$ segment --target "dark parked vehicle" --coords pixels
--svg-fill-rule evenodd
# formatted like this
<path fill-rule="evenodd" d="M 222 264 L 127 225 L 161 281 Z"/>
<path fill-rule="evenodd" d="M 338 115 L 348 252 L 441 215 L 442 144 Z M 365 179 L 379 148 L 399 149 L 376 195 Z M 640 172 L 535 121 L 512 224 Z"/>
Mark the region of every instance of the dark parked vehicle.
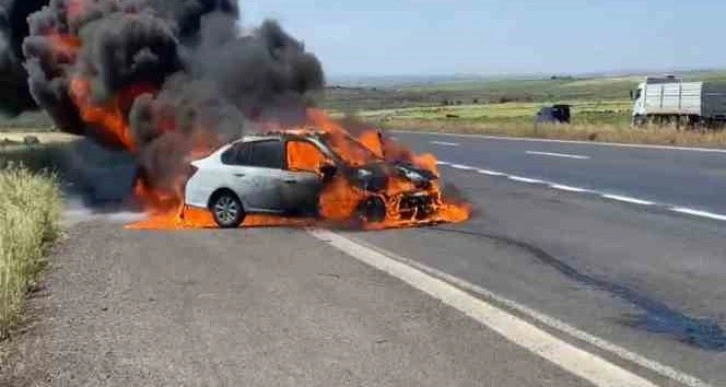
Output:
<path fill-rule="evenodd" d="M 536 124 L 551 123 L 556 123 L 569 124 L 571 120 L 571 106 L 564 104 L 559 104 L 551 106 L 544 107 L 537 113 L 536 118 Z"/>

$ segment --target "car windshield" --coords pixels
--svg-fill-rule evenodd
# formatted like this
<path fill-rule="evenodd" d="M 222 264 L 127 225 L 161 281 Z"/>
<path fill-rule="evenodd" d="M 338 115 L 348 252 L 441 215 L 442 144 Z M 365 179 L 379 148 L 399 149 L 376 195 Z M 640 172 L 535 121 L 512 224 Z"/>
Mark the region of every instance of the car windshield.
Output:
<path fill-rule="evenodd" d="M 361 142 L 347 134 L 327 134 L 321 137 L 321 142 L 331 150 L 337 158 L 352 166 L 359 166 L 383 162 L 385 160 L 367 147 Z"/>

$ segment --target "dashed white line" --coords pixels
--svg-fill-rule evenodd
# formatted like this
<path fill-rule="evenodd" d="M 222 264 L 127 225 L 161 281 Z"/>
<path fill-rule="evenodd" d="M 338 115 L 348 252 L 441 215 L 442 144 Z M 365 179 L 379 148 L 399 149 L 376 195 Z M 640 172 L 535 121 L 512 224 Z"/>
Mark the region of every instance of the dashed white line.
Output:
<path fill-rule="evenodd" d="M 679 207 L 675 207 L 670 210 L 678 213 L 707 218 L 715 220 L 726 221 L 726 215 L 719 214 L 710 212 L 692 209 Z"/>
<path fill-rule="evenodd" d="M 582 188 L 565 185 L 559 184 L 550 184 L 549 187 L 554 189 L 571 192 L 580 193 L 584 193 L 593 192 L 589 190 Z"/>
<path fill-rule="evenodd" d="M 461 146 L 459 145 L 461 144 L 452 142 L 436 141 L 430 141 L 431 144 L 445 146 L 456 147 Z"/>
<path fill-rule="evenodd" d="M 393 258 L 389 255 L 362 245 L 340 235 L 328 231 L 314 230 L 311 234 L 357 260 L 386 273 L 431 296 L 447 305 L 456 309 L 510 341 L 575 375 L 580 377 L 598 386 L 655 386 L 652 382 L 598 356 L 579 348 L 496 306 L 473 296 L 443 280 Z"/>
<path fill-rule="evenodd" d="M 582 160 L 587 160 L 591 158 L 590 156 L 570 154 L 558 153 L 547 152 L 531 151 L 527 151 L 524 153 L 531 155 L 549 156 L 554 157 L 573 159 Z"/>
<path fill-rule="evenodd" d="M 500 172 L 483 169 L 477 169 L 477 171 L 478 173 L 490 176 L 505 176 L 505 174 Z"/>
<path fill-rule="evenodd" d="M 645 206 L 656 206 L 663 209 L 678 213 L 700 217 L 720 221 L 726 221 L 726 214 L 720 214 L 706 211 L 674 206 L 663 203 L 659 203 L 647 200 L 641 199 L 594 190 L 550 182 L 538 179 L 512 175 L 501 172 L 477 168 L 470 166 L 439 161 L 438 165 L 446 165 L 459 170 L 475 170 L 477 173 L 490 176 L 501 176 L 513 181 L 534 184 L 543 184 L 553 189 L 576 193 L 581 193 L 596 194 L 603 198 L 633 204 Z"/>
<path fill-rule="evenodd" d="M 634 198 L 625 196 L 609 194 L 601 194 L 603 198 L 635 204 L 647 206 L 652 206 L 656 204 L 655 202 L 644 200 Z"/>
<path fill-rule="evenodd" d="M 510 180 L 520 182 L 532 184 L 544 184 L 545 182 L 541 180 L 511 175 L 507 177 L 510 179 Z"/>

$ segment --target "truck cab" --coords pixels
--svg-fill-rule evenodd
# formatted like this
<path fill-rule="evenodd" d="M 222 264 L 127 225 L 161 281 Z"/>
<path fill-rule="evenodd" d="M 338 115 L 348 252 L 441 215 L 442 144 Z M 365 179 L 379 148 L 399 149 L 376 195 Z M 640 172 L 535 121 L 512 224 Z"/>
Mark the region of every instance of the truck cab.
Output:
<path fill-rule="evenodd" d="M 632 110 L 633 123 L 635 123 L 637 117 L 644 117 L 646 114 L 645 103 L 644 105 L 645 88 L 646 82 L 641 82 L 633 92 L 631 89 L 630 96 L 633 103 L 633 112 Z"/>

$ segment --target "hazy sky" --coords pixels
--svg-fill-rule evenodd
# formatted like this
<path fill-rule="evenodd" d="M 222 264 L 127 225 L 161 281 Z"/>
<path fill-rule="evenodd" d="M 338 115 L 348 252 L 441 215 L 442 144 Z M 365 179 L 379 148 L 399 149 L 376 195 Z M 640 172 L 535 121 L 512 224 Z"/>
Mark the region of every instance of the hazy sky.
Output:
<path fill-rule="evenodd" d="M 387 75 L 467 73 L 499 74 L 587 72 L 609 70 L 726 67 L 726 1 L 720 0 L 403 0 L 242 0 L 241 4 L 245 26 L 250 26 L 270 17 L 279 20 L 285 29 L 304 42 L 307 49 L 317 54 L 329 75 Z"/>

